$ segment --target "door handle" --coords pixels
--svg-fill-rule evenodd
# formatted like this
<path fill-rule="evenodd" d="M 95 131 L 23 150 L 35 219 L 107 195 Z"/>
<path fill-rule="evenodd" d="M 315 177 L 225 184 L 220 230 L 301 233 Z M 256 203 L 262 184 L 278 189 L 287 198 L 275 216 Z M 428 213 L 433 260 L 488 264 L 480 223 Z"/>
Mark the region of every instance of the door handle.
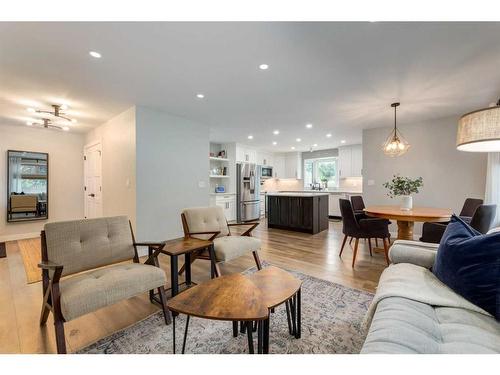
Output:
<path fill-rule="evenodd" d="M 93 197 L 95 197 L 95 194 L 93 193 L 89 194 L 88 195 L 88 196 Z"/>

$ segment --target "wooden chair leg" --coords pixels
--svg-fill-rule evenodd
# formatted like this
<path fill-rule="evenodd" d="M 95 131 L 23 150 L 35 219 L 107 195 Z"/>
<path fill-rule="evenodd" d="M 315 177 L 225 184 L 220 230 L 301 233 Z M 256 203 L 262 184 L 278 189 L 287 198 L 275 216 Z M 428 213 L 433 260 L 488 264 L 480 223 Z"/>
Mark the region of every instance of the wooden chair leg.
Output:
<path fill-rule="evenodd" d="M 345 235 L 342 243 L 341 249 L 339 255 L 339 257 L 341 257 L 344 247 L 348 237 L 349 236 Z"/>
<path fill-rule="evenodd" d="M 388 266 L 390 263 L 388 255 L 389 249 L 389 245 L 387 244 L 388 240 L 385 238 L 383 238 L 384 250 L 385 258 Z"/>
<path fill-rule="evenodd" d="M 257 267 L 259 271 L 260 270 L 262 269 L 262 265 L 257 251 L 252 251 L 253 256 Z"/>
<path fill-rule="evenodd" d="M 50 292 L 50 288 L 45 289 L 44 297 L 42 303 L 42 308 L 40 318 L 40 326 L 42 326 L 46 324 L 50 311 L 50 306 L 52 305 L 48 305 L 51 303 Z"/>
<path fill-rule="evenodd" d="M 353 244 L 352 243 L 353 237 L 351 237 L 349 241 L 349 245 Z"/>
<path fill-rule="evenodd" d="M 60 354 L 65 354 L 67 353 L 65 340 L 64 323 L 62 319 L 54 317 L 55 322 L 54 320 L 55 331 L 56 341 L 57 353 Z"/>
<path fill-rule="evenodd" d="M 377 248 L 379 246 L 378 243 L 378 238 L 375 238 L 375 243 Z"/>
<path fill-rule="evenodd" d="M 355 261 L 358 249 L 359 238 L 356 238 L 355 241 L 354 250 L 353 254 L 352 267 L 354 268 Z"/>
<path fill-rule="evenodd" d="M 368 241 L 369 251 L 371 257 L 372 255 L 372 249 L 371 238 L 369 238 Z"/>
<path fill-rule="evenodd" d="M 170 312 L 167 307 L 167 299 L 165 291 L 164 286 L 160 286 L 158 289 L 159 296 L 162 307 L 164 317 L 166 325 L 169 325 L 171 322 L 171 317 Z"/>

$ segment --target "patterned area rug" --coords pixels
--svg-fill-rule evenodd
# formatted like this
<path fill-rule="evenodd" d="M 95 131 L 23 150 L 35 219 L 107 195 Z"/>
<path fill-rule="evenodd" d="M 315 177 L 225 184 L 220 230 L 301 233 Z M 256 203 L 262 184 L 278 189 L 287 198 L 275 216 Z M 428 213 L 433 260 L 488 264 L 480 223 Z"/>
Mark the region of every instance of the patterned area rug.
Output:
<path fill-rule="evenodd" d="M 359 353 L 365 338 L 365 333 L 362 329 L 362 321 L 372 299 L 373 294 L 312 277 L 298 272 L 289 271 L 303 281 L 302 292 L 302 337 L 298 340 L 289 335 L 287 323 L 285 305 L 278 306 L 271 316 L 270 325 L 270 354 L 278 354 Z M 162 313 L 158 312 L 132 326 L 103 339 L 79 351 L 80 354 L 172 353 L 172 325 L 165 326 Z M 247 335 L 240 334 L 236 339 L 232 335 L 232 323 L 202 319 L 191 317 L 185 353 L 216 353 L 220 354 L 233 353 L 248 353 Z M 177 351 L 180 353 L 186 318 L 182 315 L 176 318 L 176 333 Z M 245 272 L 255 272 L 254 268 Z"/>

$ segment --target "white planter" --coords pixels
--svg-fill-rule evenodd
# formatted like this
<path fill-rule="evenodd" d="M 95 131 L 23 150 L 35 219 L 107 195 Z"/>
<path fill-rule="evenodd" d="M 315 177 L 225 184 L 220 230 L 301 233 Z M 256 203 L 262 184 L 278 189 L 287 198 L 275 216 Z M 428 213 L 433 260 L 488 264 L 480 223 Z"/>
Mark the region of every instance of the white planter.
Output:
<path fill-rule="evenodd" d="M 412 196 L 408 195 L 402 195 L 401 198 L 400 209 L 404 211 L 408 211 L 412 210 L 413 206 Z"/>

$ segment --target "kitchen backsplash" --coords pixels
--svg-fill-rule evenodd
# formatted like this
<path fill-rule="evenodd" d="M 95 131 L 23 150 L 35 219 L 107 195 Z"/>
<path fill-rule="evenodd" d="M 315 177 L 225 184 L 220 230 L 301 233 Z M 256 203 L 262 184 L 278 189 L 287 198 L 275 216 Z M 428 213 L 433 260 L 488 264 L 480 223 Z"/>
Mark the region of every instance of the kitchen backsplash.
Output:
<path fill-rule="evenodd" d="M 266 179 L 260 191 L 299 191 L 304 190 L 304 183 L 302 179 Z M 353 177 L 349 178 L 341 179 L 339 189 L 347 189 L 355 191 L 362 191 L 362 177 Z"/>

